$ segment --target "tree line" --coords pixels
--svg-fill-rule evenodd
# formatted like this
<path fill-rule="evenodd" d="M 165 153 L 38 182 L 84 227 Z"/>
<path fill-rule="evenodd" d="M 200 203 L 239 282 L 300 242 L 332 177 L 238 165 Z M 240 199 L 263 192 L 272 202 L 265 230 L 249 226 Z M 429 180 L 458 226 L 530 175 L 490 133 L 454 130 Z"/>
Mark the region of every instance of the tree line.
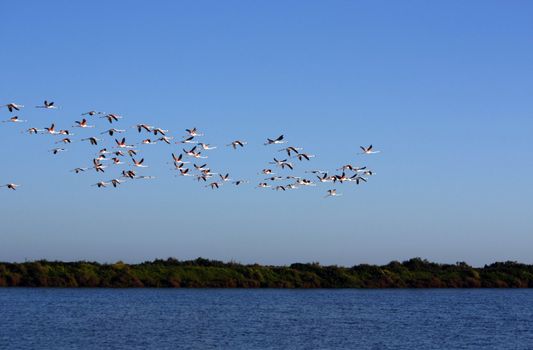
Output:
<path fill-rule="evenodd" d="M 382 266 L 362 264 L 351 267 L 331 266 L 323 266 L 318 263 L 298 263 L 287 266 L 264 266 L 256 264 L 247 265 L 231 262 L 226 263 L 219 261 L 200 258 L 195 260 L 183 261 L 170 258 L 135 264 L 126 264 L 122 262 L 111 264 L 84 261 L 72 262 L 48 261 L 44 260 L 19 263 L 0 263 L 0 287 L 53 287 L 154 288 L 533 288 L 533 266 L 514 262 L 498 262 L 479 268 L 472 267 L 463 262 L 452 264 L 437 264 L 418 257 L 402 262 L 394 261 Z"/>

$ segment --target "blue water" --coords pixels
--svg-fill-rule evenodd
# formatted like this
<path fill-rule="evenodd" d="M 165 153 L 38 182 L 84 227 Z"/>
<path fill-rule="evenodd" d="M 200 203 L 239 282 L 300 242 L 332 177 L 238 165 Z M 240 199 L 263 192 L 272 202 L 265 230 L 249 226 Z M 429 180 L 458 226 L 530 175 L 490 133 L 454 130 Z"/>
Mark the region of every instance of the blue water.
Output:
<path fill-rule="evenodd" d="M 0 349 L 245 349 L 533 349 L 533 291 L 527 290 L 185 290 L 130 289 L 122 290 L 98 289 L 0 289 Z"/>

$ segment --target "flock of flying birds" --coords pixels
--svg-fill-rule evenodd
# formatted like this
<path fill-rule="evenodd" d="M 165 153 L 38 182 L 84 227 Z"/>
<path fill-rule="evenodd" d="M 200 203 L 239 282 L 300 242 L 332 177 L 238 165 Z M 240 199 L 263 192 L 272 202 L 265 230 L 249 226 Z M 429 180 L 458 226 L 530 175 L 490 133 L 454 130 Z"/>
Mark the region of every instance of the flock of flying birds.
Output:
<path fill-rule="evenodd" d="M 103 174 L 111 168 L 117 168 L 119 176 L 106 181 L 100 181 L 92 185 L 101 188 L 111 186 L 116 188 L 126 181 L 148 179 L 153 179 L 153 176 L 139 175 L 139 169 L 146 168 L 140 147 L 162 142 L 168 145 L 178 144 L 182 152 L 170 152 L 173 168 L 180 177 L 190 177 L 214 190 L 228 183 L 238 187 L 251 181 L 243 179 L 232 180 L 229 173 L 217 173 L 212 171 L 204 159 L 208 159 L 207 153 L 218 147 L 202 142 L 204 135 L 196 128 L 186 129 L 183 138 L 176 142 L 167 130 L 145 124 L 138 124 L 133 127 L 139 134 L 143 133 L 150 136 L 135 144 L 129 144 L 123 135 L 127 130 L 113 127 L 124 117 L 117 114 L 101 112 L 92 110 L 81 114 L 79 119 L 71 128 L 92 130 L 97 119 L 107 121 L 109 128 L 84 138 L 73 139 L 74 133 L 67 129 L 57 129 L 55 123 L 41 129 L 30 127 L 23 132 L 30 134 L 42 134 L 56 136 L 55 145 L 62 145 L 49 150 L 54 156 L 66 151 L 65 147 L 75 141 L 87 142 L 91 146 L 102 146 L 103 137 L 114 139 L 113 148 L 102 148 L 97 152 L 88 166 L 75 168 L 70 171 L 77 174 L 90 171 Z M 296 162 L 309 162 L 316 156 L 305 152 L 299 147 L 288 145 L 283 135 L 276 138 L 267 138 L 264 146 L 284 145 L 277 151 L 287 155 L 282 157 L 276 156 L 259 174 L 267 177 L 256 186 L 263 189 L 270 188 L 277 191 L 287 191 L 302 187 L 315 186 L 319 183 L 331 183 L 335 184 L 352 183 L 358 185 L 367 181 L 374 173 L 365 166 L 360 167 L 349 164 L 344 165 L 337 169 L 338 174 L 331 174 L 327 171 L 317 170 L 305 171 L 307 178 L 299 176 L 278 174 L 276 169 L 292 173 L 297 167 Z M 234 140 L 225 146 L 238 150 L 246 147 L 247 142 L 243 140 Z M 25 106 L 15 103 L 1 105 L 13 114 L 19 112 Z M 58 109 L 54 102 L 46 100 L 42 104 L 35 107 L 49 110 Z M 371 145 L 367 147 L 360 146 L 362 155 L 378 154 Z M 28 121 L 12 116 L 1 123 L 23 123 Z M 325 198 L 341 196 L 336 189 L 329 189 Z M 1 186 L 15 191 L 20 185 L 13 183 L 8 183 Z"/>

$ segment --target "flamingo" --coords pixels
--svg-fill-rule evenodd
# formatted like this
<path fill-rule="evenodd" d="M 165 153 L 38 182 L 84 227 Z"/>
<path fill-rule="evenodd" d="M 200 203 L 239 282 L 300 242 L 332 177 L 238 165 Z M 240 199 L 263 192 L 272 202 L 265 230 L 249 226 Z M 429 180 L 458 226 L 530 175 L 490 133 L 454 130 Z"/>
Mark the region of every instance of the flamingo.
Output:
<path fill-rule="evenodd" d="M 274 177 L 266 178 L 265 181 L 276 181 L 281 180 L 284 178 L 280 176 L 272 176 Z"/>
<path fill-rule="evenodd" d="M 58 144 L 61 143 L 66 144 L 70 144 L 72 142 L 70 138 L 66 137 L 68 138 L 64 138 L 61 140 L 54 143 Z"/>
<path fill-rule="evenodd" d="M 89 141 L 91 145 L 97 145 L 100 140 L 95 137 L 91 137 L 87 138 L 81 139 L 81 141 Z"/>
<path fill-rule="evenodd" d="M 88 170 L 88 168 L 83 168 L 77 167 L 79 168 L 76 168 L 70 171 L 75 173 L 78 174 L 81 172 L 86 172 L 84 171 Z"/>
<path fill-rule="evenodd" d="M 199 144 L 202 149 L 207 151 L 208 150 L 212 150 L 218 148 L 215 146 L 213 147 L 208 144 L 202 143 Z"/>
<path fill-rule="evenodd" d="M 374 151 L 372 145 L 371 145 L 365 148 L 364 146 L 360 146 L 361 150 L 362 148 L 363 153 L 360 154 L 376 154 L 382 152 L 380 151 Z"/>
<path fill-rule="evenodd" d="M 169 130 L 165 130 L 160 128 L 153 128 L 152 130 L 155 136 L 158 136 L 156 135 L 161 134 L 163 136 L 165 136 L 168 131 Z"/>
<path fill-rule="evenodd" d="M 327 171 L 319 170 L 312 170 L 310 171 L 305 171 L 305 173 L 309 173 L 317 175 L 322 174 L 327 174 Z"/>
<path fill-rule="evenodd" d="M 1 186 L 0 187 L 6 187 L 8 189 L 15 190 L 22 185 L 18 185 L 13 183 L 9 183 Z"/>
<path fill-rule="evenodd" d="M 349 171 L 359 172 L 366 169 L 366 165 L 365 167 L 358 167 L 348 164 L 347 164 L 336 170 L 340 171 L 351 170 Z"/>
<path fill-rule="evenodd" d="M 328 175 L 326 172 L 323 177 L 317 176 L 317 177 L 321 183 L 329 182 L 333 182 L 335 178 L 334 176 L 328 176 Z"/>
<path fill-rule="evenodd" d="M 118 141 L 116 138 L 115 141 L 116 143 L 118 148 L 132 148 L 135 146 L 129 145 L 126 144 L 126 139 L 124 138 L 123 137 L 121 141 Z"/>
<path fill-rule="evenodd" d="M 96 110 L 92 110 L 81 114 L 81 116 L 83 116 L 87 115 L 92 116 L 97 115 L 104 114 L 104 112 L 94 111 Z"/>
<path fill-rule="evenodd" d="M 196 151 L 197 146 L 194 147 L 188 151 L 184 149 L 183 150 L 184 153 L 189 156 L 194 157 L 196 153 L 195 151 Z"/>
<path fill-rule="evenodd" d="M 344 172 L 340 175 L 335 175 L 334 178 L 334 182 L 339 181 L 341 184 L 345 182 L 346 181 L 350 181 L 350 178 L 346 176 L 346 175 Z"/>
<path fill-rule="evenodd" d="M 148 139 L 143 140 L 142 139 L 141 144 L 148 145 L 154 144 L 157 142 L 155 142 L 148 138 Z"/>
<path fill-rule="evenodd" d="M 202 179 L 205 182 L 207 182 L 207 179 L 212 177 L 213 176 L 209 176 L 207 175 L 202 174 L 200 175 L 196 175 L 196 179 L 199 183 Z"/>
<path fill-rule="evenodd" d="M 303 186 L 315 186 L 317 185 L 310 180 L 306 179 L 301 179 L 296 181 L 296 184 Z"/>
<path fill-rule="evenodd" d="M 193 175 L 189 173 L 190 168 L 189 170 L 188 168 L 186 169 L 180 169 L 180 176 L 193 176 Z"/>
<path fill-rule="evenodd" d="M 311 157 L 312 158 L 316 157 L 314 155 L 310 155 L 305 153 L 300 153 L 296 156 L 300 162 L 301 161 L 304 159 L 307 159 L 305 160 L 309 161 Z"/>
<path fill-rule="evenodd" d="M 136 127 L 139 133 L 144 129 L 145 130 L 150 133 L 153 127 L 146 124 L 138 124 L 134 127 Z"/>
<path fill-rule="evenodd" d="M 351 177 L 349 181 L 352 181 L 355 182 L 358 186 L 362 180 L 362 182 L 367 182 L 367 179 L 356 174 L 352 177 Z"/>
<path fill-rule="evenodd" d="M 337 193 L 337 190 L 336 189 L 332 189 L 327 191 L 327 196 L 326 194 L 325 198 L 331 197 L 335 197 L 342 196 L 342 194 Z"/>
<path fill-rule="evenodd" d="M 284 168 L 287 167 L 292 170 L 294 169 L 293 164 L 289 162 L 287 162 L 287 159 L 283 160 L 278 160 L 275 158 L 274 157 L 274 162 L 270 162 L 270 164 L 274 164 L 282 168 L 282 169 L 286 169 Z"/>
<path fill-rule="evenodd" d="M 101 181 L 91 186 L 97 186 L 99 188 L 107 187 L 110 183 L 102 181 Z"/>
<path fill-rule="evenodd" d="M 122 172 L 122 177 L 134 179 L 136 176 L 136 175 L 135 171 L 131 170 L 125 171 L 124 169 Z"/>
<path fill-rule="evenodd" d="M 53 109 L 57 109 L 57 107 L 55 106 L 53 101 L 50 101 L 44 100 L 43 105 L 39 106 L 36 106 L 36 108 Z"/>
<path fill-rule="evenodd" d="M 101 116 L 101 118 L 103 118 L 107 119 L 110 124 L 114 122 L 112 121 L 117 121 L 123 117 L 115 114 L 108 114 L 104 116 Z"/>
<path fill-rule="evenodd" d="M 43 129 L 39 129 L 32 127 L 28 129 L 25 132 L 29 134 L 38 134 L 40 132 L 44 131 Z"/>
<path fill-rule="evenodd" d="M 238 181 L 233 181 L 232 183 L 237 186 L 239 186 L 246 183 L 250 183 L 249 182 L 248 180 L 236 180 Z"/>
<path fill-rule="evenodd" d="M 194 164 L 193 163 L 194 168 L 199 171 L 203 171 L 207 169 L 206 166 L 207 168 L 207 164 L 200 165 Z"/>
<path fill-rule="evenodd" d="M 211 187 L 211 189 L 216 189 L 220 188 L 221 185 L 222 187 L 222 183 L 217 182 L 213 182 L 206 186 L 207 187 Z"/>
<path fill-rule="evenodd" d="M 189 135 L 190 136 L 195 137 L 200 136 L 204 136 L 204 134 L 199 133 L 196 127 L 195 127 L 191 129 L 187 129 L 185 130 Z"/>
<path fill-rule="evenodd" d="M 2 123 L 17 123 L 26 122 L 26 120 L 22 120 L 17 116 L 13 116 L 15 117 L 12 117 L 6 120 L 2 121 Z"/>
<path fill-rule="evenodd" d="M 75 134 L 72 134 L 69 130 L 63 129 L 61 130 L 59 130 L 58 133 L 60 135 L 69 135 L 73 136 Z"/>
<path fill-rule="evenodd" d="M 148 166 L 143 165 L 144 159 L 143 157 L 140 161 L 136 161 L 133 157 L 132 159 L 133 163 L 133 166 L 138 167 L 145 168 Z"/>
<path fill-rule="evenodd" d="M 61 152 L 64 152 L 68 150 L 61 148 L 55 148 L 49 151 L 51 152 L 55 155 Z"/>
<path fill-rule="evenodd" d="M 53 122 L 50 127 L 44 128 L 45 131 L 49 134 L 56 135 L 60 133 L 55 130 L 55 125 Z"/>
<path fill-rule="evenodd" d="M 209 158 L 206 156 L 202 156 L 201 153 L 202 152 L 195 152 L 197 146 L 196 146 L 191 149 L 192 150 L 187 151 L 184 149 L 183 148 L 184 153 L 188 155 L 189 156 L 193 157 L 197 159 L 205 159 Z"/>
<path fill-rule="evenodd" d="M 9 112 L 13 112 L 14 110 L 19 111 L 21 110 L 19 109 L 25 106 L 19 104 L 13 103 L 9 103 L 5 105 L 3 105 L 5 108 L 6 106 L 9 111 Z"/>
<path fill-rule="evenodd" d="M 110 159 L 112 160 L 114 165 L 119 165 L 126 164 L 120 160 L 121 159 L 117 157 L 114 157 Z"/>
<path fill-rule="evenodd" d="M 99 154 L 97 158 L 93 158 L 96 159 L 98 161 L 105 161 L 107 160 L 105 155 L 103 154 Z"/>
<path fill-rule="evenodd" d="M 284 139 L 284 135 L 280 135 L 278 138 L 274 139 L 268 139 L 267 137 L 267 142 L 266 140 L 265 145 L 280 144 L 286 143 L 287 142 L 283 141 Z"/>
<path fill-rule="evenodd" d="M 199 142 L 194 141 L 194 136 L 191 136 L 181 141 L 175 143 L 177 144 L 181 143 L 182 144 L 196 144 Z"/>
<path fill-rule="evenodd" d="M 115 188 L 119 185 L 125 182 L 124 180 L 114 179 L 113 179 L 110 181 L 114 188 L 115 186 Z"/>
<path fill-rule="evenodd" d="M 289 147 L 284 148 L 278 151 L 281 152 L 287 152 L 288 156 L 290 157 L 292 152 L 293 153 L 298 154 L 300 150 L 304 149 L 302 148 L 298 148 L 291 146 Z"/>
<path fill-rule="evenodd" d="M 183 154 L 180 154 L 177 158 L 174 153 L 172 153 L 172 157 L 175 163 L 182 164 L 187 164 L 191 162 L 189 162 L 183 161 Z"/>
<path fill-rule="evenodd" d="M 101 164 L 97 164 L 93 166 L 93 167 L 97 173 L 100 172 L 104 173 L 105 171 L 104 169 L 108 166 L 105 166 Z"/>
<path fill-rule="evenodd" d="M 84 128 L 94 128 L 94 125 L 89 125 L 88 126 L 87 121 L 85 118 L 80 121 L 76 121 L 74 122 L 78 125 L 73 126 L 75 127 Z"/>
<path fill-rule="evenodd" d="M 103 132 L 100 133 L 102 134 L 106 134 L 106 133 L 110 135 L 111 136 L 112 136 L 116 133 L 122 133 L 126 131 L 124 130 L 117 129 L 113 128 L 111 128 Z"/>
<path fill-rule="evenodd" d="M 157 141 L 162 141 L 166 143 L 166 144 L 170 144 L 170 140 L 174 139 L 173 138 L 173 137 L 162 136 L 161 138 L 157 139 Z"/>
<path fill-rule="evenodd" d="M 148 179 L 146 180 L 151 179 L 155 179 L 155 176 L 147 176 L 141 175 L 143 176 L 135 176 L 134 179 Z"/>
<path fill-rule="evenodd" d="M 219 174 L 219 175 L 223 182 L 228 182 L 233 180 L 229 178 L 229 173 L 228 173 L 225 175 Z"/>
<path fill-rule="evenodd" d="M 237 148 L 239 145 L 242 149 L 247 143 L 248 142 L 237 140 L 236 140 L 227 145 L 233 147 L 233 149 L 237 149 Z"/>
<path fill-rule="evenodd" d="M 105 166 L 102 164 L 100 162 L 101 159 L 99 159 L 95 158 L 94 160 L 93 158 L 93 168 L 94 168 L 96 172 L 100 172 L 104 173 L 105 172 L 104 169 L 108 166 Z"/>
<path fill-rule="evenodd" d="M 174 169 L 172 170 L 181 170 L 184 166 L 184 164 L 182 163 L 178 163 L 174 162 L 173 165 L 174 165 Z"/>
<path fill-rule="evenodd" d="M 214 173 L 209 169 L 205 169 L 201 171 L 201 173 L 200 177 L 210 178 L 217 174 L 218 173 Z M 198 180 L 200 180 L 199 178 Z"/>

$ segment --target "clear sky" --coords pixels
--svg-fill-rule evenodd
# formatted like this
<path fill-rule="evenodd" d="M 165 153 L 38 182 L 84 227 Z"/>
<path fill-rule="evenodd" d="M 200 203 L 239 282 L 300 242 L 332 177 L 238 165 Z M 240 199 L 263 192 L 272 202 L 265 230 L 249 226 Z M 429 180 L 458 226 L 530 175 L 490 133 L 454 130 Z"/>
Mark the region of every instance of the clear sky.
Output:
<path fill-rule="evenodd" d="M 270 264 L 317 261 L 326 264 L 384 263 L 418 256 L 441 262 L 464 261 L 476 265 L 507 259 L 533 263 L 533 83 L 533 2 L 525 1 L 304 1 L 17 1 L 6 4 L 0 25 L 1 53 L 0 103 L 17 102 L 26 106 L 19 114 L 28 124 L 0 124 L 0 183 L 14 182 L 23 185 L 16 192 L 0 188 L 0 260 L 48 259 L 138 262 L 155 258 L 206 258 Z M 179 146 L 155 145 L 142 148 L 148 166 L 141 174 L 158 176 L 155 180 L 126 183 L 117 189 L 98 189 L 90 184 L 114 177 L 110 174 L 72 174 L 69 169 L 89 164 L 98 148 L 79 142 L 67 147 L 68 151 L 55 157 L 49 152 L 57 136 L 20 134 L 27 126 L 44 127 L 54 121 L 60 128 L 70 128 L 83 112 L 93 109 L 124 115 L 117 128 L 127 128 L 133 143 L 142 139 L 129 127 L 141 121 L 168 129 L 177 137 L 194 125 L 206 133 L 205 141 L 219 146 L 207 159 L 214 171 L 229 171 L 234 178 L 251 178 L 252 183 L 239 189 L 226 185 L 214 192 L 188 178 L 177 178 L 166 163 Z M 262 145 L 266 138 L 283 134 L 292 143 L 317 156 L 307 165 L 298 164 L 298 170 L 317 168 L 333 170 L 346 163 L 369 165 L 376 173 L 367 184 L 324 186 L 282 193 L 254 188 L 262 170 L 279 147 Z M 92 120 L 96 130 L 77 130 L 74 139 L 95 135 L 109 126 L 103 120 Z M 383 153 L 368 157 L 358 156 L 359 146 L 371 143 Z M 239 137 L 250 143 L 240 152 L 222 146 Z M 52 111 L 33 108 L 47 98 L 63 108 Z M 323 199 L 327 189 L 336 187 L 343 197 Z M 1 120 L 13 116 L 2 107 Z"/>

